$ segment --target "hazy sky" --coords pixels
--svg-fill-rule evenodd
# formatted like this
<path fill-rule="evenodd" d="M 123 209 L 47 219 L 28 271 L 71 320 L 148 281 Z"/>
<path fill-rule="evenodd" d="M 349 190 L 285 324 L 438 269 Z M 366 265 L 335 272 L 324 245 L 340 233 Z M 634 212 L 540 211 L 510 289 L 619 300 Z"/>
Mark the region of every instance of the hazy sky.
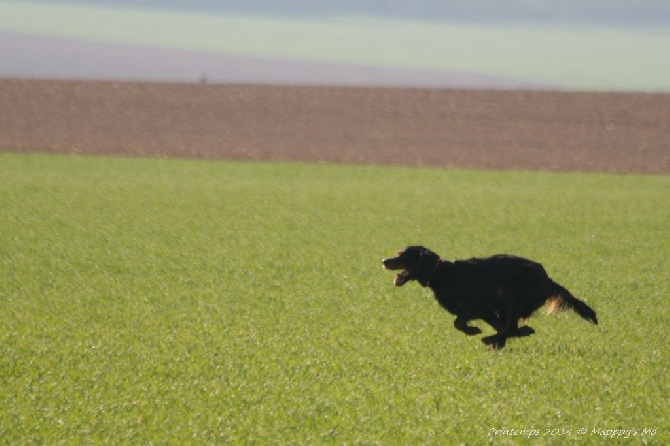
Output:
<path fill-rule="evenodd" d="M 584 7 L 558 14 L 560 7 L 571 2 L 510 2 L 520 8 L 526 4 L 536 5 L 523 13 L 524 23 L 505 19 L 487 23 L 472 21 L 475 6 L 492 14 L 496 11 L 490 1 L 446 2 L 444 8 L 469 5 L 468 20 L 441 22 L 439 13 L 430 21 L 344 16 L 324 10 L 320 16 L 258 16 L 220 13 L 224 10 L 268 11 L 268 5 L 282 4 L 289 9 L 304 3 L 313 8 L 333 3 L 316 1 L 304 2 L 163 1 L 160 8 L 147 8 L 160 3 L 150 0 L 131 2 L 136 6 L 129 9 L 124 1 L 75 2 L 0 1 L 0 77 L 49 77 L 151 80 L 185 80 L 206 79 L 211 82 L 305 83 L 422 86 L 446 86 L 515 88 L 533 86 L 564 89 L 670 91 L 670 58 L 666 56 L 670 43 L 670 26 L 639 24 L 649 11 L 638 7 L 636 19 L 623 26 L 579 25 L 575 13 L 586 14 Z M 383 16 L 379 5 L 387 5 L 386 16 L 405 8 L 401 2 L 368 1 L 360 4 Z M 538 5 L 544 5 L 563 21 L 533 19 L 539 12 Z M 440 2 L 418 2 L 426 10 L 442 11 Z M 662 20 L 665 2 L 650 2 Z M 348 11 L 358 11 L 356 2 L 336 3 Z M 611 17 L 624 3 L 614 1 L 608 13 Z M 628 6 L 640 6 L 640 2 L 627 2 Z M 603 2 L 585 2 L 592 7 Z M 173 8 L 190 6 L 191 10 Z"/>
<path fill-rule="evenodd" d="M 670 25 L 670 2 L 666 0 L 452 0 L 426 0 L 418 1 L 394 0 L 187 0 L 40 0 L 45 3 L 57 4 L 67 2 L 94 5 L 129 6 L 143 8 L 201 11 L 216 13 L 243 13 L 319 17 L 343 15 L 363 15 L 389 18 L 478 22 L 536 22 L 597 25 Z"/>

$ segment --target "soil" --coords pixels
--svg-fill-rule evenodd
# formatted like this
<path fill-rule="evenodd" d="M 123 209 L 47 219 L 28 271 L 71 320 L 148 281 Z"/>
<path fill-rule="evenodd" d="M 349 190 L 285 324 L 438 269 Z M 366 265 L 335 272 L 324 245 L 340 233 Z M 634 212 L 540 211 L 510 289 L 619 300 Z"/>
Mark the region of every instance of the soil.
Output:
<path fill-rule="evenodd" d="M 138 83 L 122 82 L 20 80 L 0 80 L 0 151 L 47 152 L 139 156 L 187 157 L 238 160 L 277 160 L 306 162 L 365 163 L 468 168 L 670 174 L 670 93 L 597 93 L 546 91 L 425 89 Z"/>

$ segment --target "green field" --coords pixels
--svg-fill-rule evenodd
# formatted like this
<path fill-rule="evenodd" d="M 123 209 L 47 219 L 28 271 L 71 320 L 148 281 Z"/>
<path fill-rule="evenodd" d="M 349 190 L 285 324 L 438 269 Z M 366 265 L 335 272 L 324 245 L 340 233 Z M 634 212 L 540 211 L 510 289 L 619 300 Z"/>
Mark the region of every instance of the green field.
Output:
<path fill-rule="evenodd" d="M 504 76 L 568 89 L 670 91 L 670 58 L 664 56 L 670 46 L 670 30 L 666 27 L 594 27 L 544 24 L 479 24 L 401 20 L 346 16 L 329 19 L 317 19 L 156 11 L 118 7 L 96 7 L 67 4 L 56 5 L 30 1 L 0 1 L 0 30 L 51 36 L 71 37 L 95 41 L 269 57 L 350 63 L 420 69 L 453 70 Z"/>
<path fill-rule="evenodd" d="M 208 444 L 229 442 L 241 444 L 456 444 L 566 443 L 599 444 L 616 429 L 631 429 L 637 443 L 670 443 L 669 384 L 667 376 L 670 279 L 670 176 L 653 176 L 472 171 L 386 167 L 95 158 L 0 153 L 0 438 L 3 444 Z M 552 277 L 596 309 L 601 325 L 595 326 L 570 313 L 550 317 L 539 313 L 530 323 L 538 334 L 508 343 L 504 351 L 487 351 L 477 337 L 468 338 L 452 328 L 453 317 L 438 308 L 425 289 L 413 284 L 395 289 L 392 273 L 382 270 L 380 260 L 406 244 L 424 244 L 450 259 L 506 252 L 527 256 L 543 263 Z M 521 429 L 537 429 L 539 438 L 531 438 Z"/>

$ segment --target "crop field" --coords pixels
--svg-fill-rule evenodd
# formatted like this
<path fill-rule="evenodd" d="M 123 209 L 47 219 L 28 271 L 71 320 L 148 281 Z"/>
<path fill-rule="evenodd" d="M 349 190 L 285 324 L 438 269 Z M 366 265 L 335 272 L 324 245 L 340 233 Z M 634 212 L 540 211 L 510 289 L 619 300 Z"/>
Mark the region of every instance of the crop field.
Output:
<path fill-rule="evenodd" d="M 457 169 L 146 159 L 0 153 L 0 437 L 4 444 L 317 444 L 321 443 L 404 444 L 565 444 L 602 444 L 605 437 L 626 436 L 638 443 L 668 444 L 670 385 L 667 378 L 670 277 L 670 180 L 669 176 L 481 171 Z M 488 351 L 477 337 L 467 337 L 452 328 L 453 318 L 438 307 L 426 290 L 412 284 L 400 289 L 393 287 L 393 273 L 382 270 L 380 260 L 407 244 L 421 243 L 450 259 L 508 252 L 541 261 L 551 276 L 596 309 L 601 325 L 588 324 L 570 311 L 557 316 L 538 314 L 528 322 L 538 333 L 510 342 L 503 351 Z"/>

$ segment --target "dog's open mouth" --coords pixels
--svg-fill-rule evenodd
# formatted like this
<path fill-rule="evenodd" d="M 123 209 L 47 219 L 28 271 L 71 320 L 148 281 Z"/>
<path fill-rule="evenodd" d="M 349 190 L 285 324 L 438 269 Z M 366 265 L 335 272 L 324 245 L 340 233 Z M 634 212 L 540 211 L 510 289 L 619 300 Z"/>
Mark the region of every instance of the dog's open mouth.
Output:
<path fill-rule="evenodd" d="M 410 281 L 410 273 L 407 271 L 403 271 L 399 273 L 395 277 L 394 281 L 394 285 L 397 286 L 401 286 L 405 284 L 409 279 Z"/>
<path fill-rule="evenodd" d="M 411 278 L 411 274 L 408 270 L 404 270 L 397 274 L 394 280 L 394 284 L 397 286 L 401 286 L 408 282 Z M 394 270 L 403 269 L 404 265 L 400 263 L 397 259 L 383 259 L 383 265 L 386 270 Z"/>

